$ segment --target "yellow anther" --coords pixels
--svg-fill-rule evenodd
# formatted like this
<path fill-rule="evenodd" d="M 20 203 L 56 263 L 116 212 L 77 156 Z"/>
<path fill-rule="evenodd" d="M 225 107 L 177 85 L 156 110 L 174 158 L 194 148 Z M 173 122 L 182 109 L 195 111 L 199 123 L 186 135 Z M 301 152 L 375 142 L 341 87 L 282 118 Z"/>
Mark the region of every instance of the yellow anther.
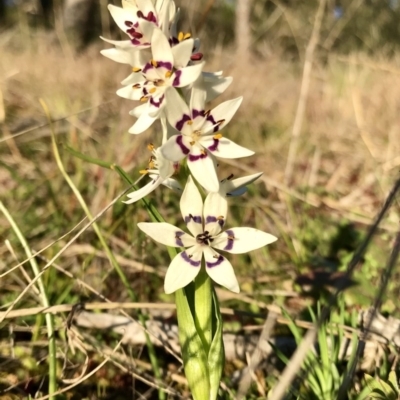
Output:
<path fill-rule="evenodd" d="M 140 170 L 139 173 L 143 175 L 148 174 L 148 170 L 146 169 L 144 170 Z"/>
<path fill-rule="evenodd" d="M 148 165 L 149 170 L 150 169 L 154 169 L 155 167 L 154 161 L 152 160 L 151 160 Z"/>
<path fill-rule="evenodd" d="M 140 99 L 140 102 L 144 102 L 142 103 L 147 102 L 148 98 L 146 96 L 142 96 Z"/>
<path fill-rule="evenodd" d="M 141 88 L 141 85 L 137 83 L 137 84 L 132 85 L 132 87 L 133 89 L 137 89 Z"/>
<path fill-rule="evenodd" d="M 221 133 L 219 133 L 213 136 L 213 138 L 217 140 L 221 139 L 223 137 Z"/>
<path fill-rule="evenodd" d="M 153 66 L 153 67 L 157 68 L 158 64 L 156 60 L 152 60 L 150 61 Z"/>
<path fill-rule="evenodd" d="M 192 147 L 196 142 L 195 141 L 191 141 L 190 144 Z"/>
<path fill-rule="evenodd" d="M 202 155 L 206 155 L 207 153 L 204 149 L 200 149 L 202 150 L 200 151 Z"/>
<path fill-rule="evenodd" d="M 165 73 L 165 77 L 167 78 L 170 78 L 172 74 L 172 71 L 168 71 Z"/>
<path fill-rule="evenodd" d="M 149 92 L 150 93 L 152 94 L 156 92 L 157 89 L 154 87 L 150 89 Z"/>
<path fill-rule="evenodd" d="M 153 151 L 154 150 L 154 146 L 153 143 L 149 143 L 147 146 L 147 148 L 149 151 Z"/>
<path fill-rule="evenodd" d="M 136 73 L 141 71 L 141 68 L 137 67 L 133 67 L 132 70 L 132 72 Z"/>
<path fill-rule="evenodd" d="M 179 32 L 178 37 L 178 41 L 181 42 L 184 38 L 184 33 L 183 32 Z"/>
<path fill-rule="evenodd" d="M 184 40 L 191 38 L 191 34 L 190 33 L 187 33 L 185 34 L 184 35 L 183 41 Z"/>
<path fill-rule="evenodd" d="M 188 125 L 192 125 L 193 124 L 193 120 L 188 120 L 187 123 Z"/>

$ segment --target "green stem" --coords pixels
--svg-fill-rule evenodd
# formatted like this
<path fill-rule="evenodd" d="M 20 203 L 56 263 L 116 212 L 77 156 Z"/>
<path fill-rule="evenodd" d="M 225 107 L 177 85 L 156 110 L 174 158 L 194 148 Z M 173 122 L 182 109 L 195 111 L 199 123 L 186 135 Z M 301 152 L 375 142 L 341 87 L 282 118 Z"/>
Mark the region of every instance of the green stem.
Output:
<path fill-rule="evenodd" d="M 194 319 L 197 331 L 203 343 L 206 354 L 208 354 L 212 339 L 212 289 L 211 280 L 205 270 L 205 266 L 202 265 L 201 269 L 195 280 L 194 305 Z"/>
<path fill-rule="evenodd" d="M 47 333 L 49 342 L 48 349 L 49 347 L 49 382 L 48 387 L 49 399 L 53 398 L 54 394 L 57 390 L 57 373 L 56 350 L 56 344 L 54 332 L 54 322 L 52 314 L 48 313 L 45 317 L 47 329 Z M 30 259 L 30 263 L 35 277 L 41 274 L 36 260 L 33 256 L 26 240 L 18 226 L 1 201 L 0 202 L 0 209 L 7 219 L 22 245 L 28 258 Z M 45 307 L 49 307 L 50 305 L 42 278 L 40 276 L 37 281 L 42 304 Z"/>

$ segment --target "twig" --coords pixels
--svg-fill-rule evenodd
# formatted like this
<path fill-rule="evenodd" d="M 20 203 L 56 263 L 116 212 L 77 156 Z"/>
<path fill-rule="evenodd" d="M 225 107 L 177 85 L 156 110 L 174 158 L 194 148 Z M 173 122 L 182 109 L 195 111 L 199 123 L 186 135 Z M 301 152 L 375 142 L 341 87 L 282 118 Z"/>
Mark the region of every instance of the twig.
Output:
<path fill-rule="evenodd" d="M 320 0 L 315 19 L 310 39 L 306 49 L 302 80 L 299 99 L 295 119 L 292 130 L 291 140 L 285 172 L 284 180 L 287 185 L 290 182 L 293 171 L 300 135 L 304 117 L 310 84 L 314 50 L 319 40 L 320 30 L 326 4 L 326 0 Z"/>

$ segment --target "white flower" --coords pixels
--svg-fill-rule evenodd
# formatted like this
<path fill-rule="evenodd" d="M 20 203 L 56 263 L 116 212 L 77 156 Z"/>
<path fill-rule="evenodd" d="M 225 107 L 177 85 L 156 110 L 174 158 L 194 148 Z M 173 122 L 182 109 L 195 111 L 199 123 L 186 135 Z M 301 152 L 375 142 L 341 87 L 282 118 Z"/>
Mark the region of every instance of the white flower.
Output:
<path fill-rule="evenodd" d="M 138 227 L 153 239 L 165 245 L 173 247 L 183 247 L 188 248 L 176 256 L 172 261 L 167 271 L 164 287 L 166 293 L 172 293 L 178 289 L 186 286 L 196 277 L 202 266 L 202 259 L 204 255 L 206 273 L 216 282 L 236 293 L 240 291 L 238 283 L 231 264 L 224 256 L 218 253 L 215 249 L 237 254 L 245 253 L 262 247 L 275 241 L 277 238 L 267 233 L 251 228 L 244 227 L 234 228 L 222 231 L 226 216 L 225 210 L 219 209 L 219 202 L 213 202 L 208 196 L 203 206 L 203 202 L 200 194 L 191 177 L 189 177 L 180 202 L 181 213 L 191 235 L 168 223 L 138 223 Z M 211 192 L 211 198 L 219 194 Z"/>
<path fill-rule="evenodd" d="M 219 192 L 222 196 L 227 197 L 239 196 L 247 192 L 247 185 L 251 184 L 260 177 L 264 173 L 260 172 L 261 173 L 257 173 L 239 178 L 233 179 L 233 174 L 229 176 L 225 179 L 220 182 L 220 188 Z"/>
<path fill-rule="evenodd" d="M 242 97 L 224 102 L 210 111 L 205 110 L 206 91 L 193 86 L 189 107 L 177 92 L 171 92 L 169 99 L 169 106 L 165 109 L 168 121 L 180 134 L 172 136 L 160 149 L 164 157 L 176 162 L 187 156 L 188 167 L 198 182 L 206 189 L 211 192 L 219 192 L 219 181 L 216 173 L 214 156 L 222 158 L 233 159 L 252 155 L 254 152 L 236 144 L 219 133 L 222 128 L 227 125 L 242 102 Z"/>
<path fill-rule="evenodd" d="M 146 103 L 132 110 L 133 115 L 139 115 L 138 119 L 129 132 L 136 134 L 140 133 L 147 129 L 161 114 L 168 101 L 169 92 L 175 92 L 175 88 L 185 87 L 195 81 L 201 73 L 204 63 L 187 66 L 190 60 L 193 44 L 193 39 L 188 39 L 181 42 L 178 45 L 171 47 L 166 37 L 159 29 L 154 29 L 151 43 L 152 59 L 144 63 L 143 56 L 133 51 L 127 52 L 122 49 L 111 49 L 102 53 L 116 61 L 130 63 L 133 67 L 133 73 L 121 83 L 126 87 L 117 90 L 117 94 L 125 98 L 133 100 L 139 100 Z M 133 64 L 136 62 L 140 63 L 137 65 Z"/>
<path fill-rule="evenodd" d="M 152 0 L 123 0 L 122 4 L 124 8 L 109 5 L 108 8 L 114 20 L 121 30 L 129 36 L 129 40 L 121 41 L 115 41 L 102 38 L 104 40 L 121 48 L 133 48 L 141 49 L 150 47 L 152 35 L 155 28 L 161 29 L 166 36 L 169 37 L 169 26 L 174 21 L 176 14 L 176 8 L 174 2 L 169 0 L 157 0 L 154 5 Z"/>
<path fill-rule="evenodd" d="M 162 155 L 159 148 L 155 149 L 153 145 L 148 145 L 149 149 L 152 151 L 152 155 L 149 160 L 149 167 L 141 172 L 143 174 L 149 174 L 151 181 L 146 185 L 140 189 L 128 194 L 129 200 L 123 202 L 129 204 L 136 202 L 149 194 L 162 184 L 167 187 L 176 191 L 181 192 L 182 188 L 180 184 L 176 180 L 171 178 L 179 166 L 177 164 L 165 159 Z"/>

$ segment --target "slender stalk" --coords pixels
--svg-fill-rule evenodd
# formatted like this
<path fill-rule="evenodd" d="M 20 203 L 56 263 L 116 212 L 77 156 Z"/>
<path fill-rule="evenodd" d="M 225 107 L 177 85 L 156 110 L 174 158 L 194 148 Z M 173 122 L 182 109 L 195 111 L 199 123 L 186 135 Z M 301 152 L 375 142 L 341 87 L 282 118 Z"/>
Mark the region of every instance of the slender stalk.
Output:
<path fill-rule="evenodd" d="M 47 334 L 49 342 L 48 346 L 49 352 L 49 381 L 48 388 L 49 398 L 51 399 L 57 390 L 57 373 L 56 350 L 56 344 L 54 332 L 54 322 L 52 314 L 46 314 L 45 317 L 47 329 Z M 35 277 L 39 276 L 40 270 L 35 258 L 33 258 L 28 244 L 18 226 L 1 201 L 0 202 L 0 209 L 10 224 L 23 247 L 31 265 Z M 48 299 L 46 290 L 42 279 L 40 276 L 37 282 L 43 307 L 50 307 L 50 303 Z"/>
<path fill-rule="evenodd" d="M 211 344 L 212 338 L 212 291 L 211 280 L 205 270 L 204 264 L 195 280 L 194 305 L 195 310 L 194 315 L 194 321 L 199 335 L 203 343 L 203 347 L 208 355 Z"/>

